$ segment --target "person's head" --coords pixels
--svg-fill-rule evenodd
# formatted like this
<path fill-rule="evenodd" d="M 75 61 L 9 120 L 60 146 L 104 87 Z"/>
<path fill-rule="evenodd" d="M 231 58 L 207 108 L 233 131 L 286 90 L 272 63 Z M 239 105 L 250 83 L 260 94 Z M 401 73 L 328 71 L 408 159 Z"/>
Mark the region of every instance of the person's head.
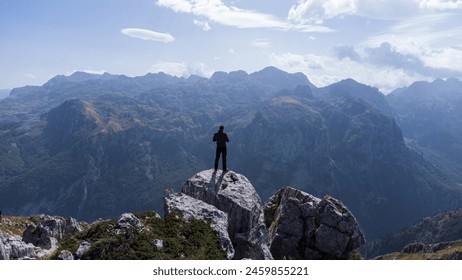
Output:
<path fill-rule="evenodd" d="M 219 128 L 219 131 L 223 131 L 224 130 L 224 126 L 222 124 Z"/>

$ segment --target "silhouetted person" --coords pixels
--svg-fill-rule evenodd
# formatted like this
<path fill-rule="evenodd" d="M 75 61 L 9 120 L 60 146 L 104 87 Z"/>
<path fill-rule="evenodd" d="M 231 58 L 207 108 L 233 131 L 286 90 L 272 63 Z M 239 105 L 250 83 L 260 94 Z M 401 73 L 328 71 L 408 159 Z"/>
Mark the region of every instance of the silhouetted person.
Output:
<path fill-rule="evenodd" d="M 223 172 L 227 172 L 226 163 L 227 151 L 226 142 L 230 142 L 226 133 L 224 133 L 224 126 L 220 126 L 218 132 L 215 133 L 213 137 L 213 141 L 216 142 L 217 147 L 216 148 L 216 155 L 215 157 L 214 168 L 217 172 L 219 159 L 221 153 L 222 159 Z"/>

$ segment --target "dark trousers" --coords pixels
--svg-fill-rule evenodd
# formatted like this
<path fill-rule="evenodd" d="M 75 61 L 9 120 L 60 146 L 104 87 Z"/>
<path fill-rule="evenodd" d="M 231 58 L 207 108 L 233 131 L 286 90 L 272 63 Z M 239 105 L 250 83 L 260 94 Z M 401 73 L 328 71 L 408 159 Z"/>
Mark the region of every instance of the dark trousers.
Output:
<path fill-rule="evenodd" d="M 214 167 L 216 171 L 218 168 L 218 164 L 220 156 L 221 153 L 222 157 L 222 162 L 223 170 L 226 170 L 226 162 L 227 152 L 227 148 L 226 146 L 224 147 L 217 147 L 216 149 L 216 153 Z"/>

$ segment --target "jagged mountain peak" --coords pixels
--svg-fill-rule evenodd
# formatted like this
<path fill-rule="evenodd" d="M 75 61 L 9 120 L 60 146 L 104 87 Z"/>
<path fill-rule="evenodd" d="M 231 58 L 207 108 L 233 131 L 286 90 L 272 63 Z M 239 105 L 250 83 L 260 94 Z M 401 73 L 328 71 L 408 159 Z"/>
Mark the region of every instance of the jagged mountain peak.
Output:
<path fill-rule="evenodd" d="M 393 116 L 393 111 L 386 99 L 384 94 L 381 93 L 377 88 L 366 85 L 358 82 L 352 79 L 346 79 L 341 81 L 325 87 L 319 89 L 316 93 L 317 96 L 323 98 L 347 98 L 360 99 L 368 103 L 381 112 L 388 116 Z"/>

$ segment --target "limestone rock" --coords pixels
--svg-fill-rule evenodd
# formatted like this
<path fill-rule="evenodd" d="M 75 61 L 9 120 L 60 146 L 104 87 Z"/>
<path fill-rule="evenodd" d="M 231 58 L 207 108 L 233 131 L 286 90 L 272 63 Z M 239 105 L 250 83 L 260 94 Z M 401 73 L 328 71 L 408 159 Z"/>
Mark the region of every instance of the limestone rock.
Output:
<path fill-rule="evenodd" d="M 271 253 L 275 259 L 348 259 L 352 251 L 358 248 L 366 242 L 359 228 L 357 221 L 351 213 L 340 201 L 328 196 L 322 199 L 317 198 L 309 194 L 290 187 L 286 187 L 280 190 L 270 198 L 264 209 L 265 215 L 265 222 L 269 230 L 269 242 Z"/>
<path fill-rule="evenodd" d="M 70 218 L 55 217 L 42 215 L 40 218 L 43 220 L 37 224 L 31 223 L 26 229 L 23 233 L 23 241 L 27 243 L 31 243 L 36 246 L 43 248 L 50 248 L 52 245 L 52 238 L 59 240 L 66 236 L 82 231 L 82 229 L 78 222 L 74 218 L 68 217 Z"/>
<path fill-rule="evenodd" d="M 75 256 L 76 254 L 77 259 L 81 259 L 83 255 L 91 249 L 91 244 L 89 242 L 85 241 L 81 241 L 81 242 L 78 249 L 77 250 Z"/>
<path fill-rule="evenodd" d="M 35 251 L 36 247 L 31 244 L 24 243 L 21 237 L 16 235 L 8 236 L 5 235 L 0 232 L 0 260 L 21 259 L 34 259 L 37 257 Z"/>
<path fill-rule="evenodd" d="M 57 260 L 74 260 L 74 258 L 71 252 L 67 250 L 64 250 L 60 252 L 57 258 L 59 259 Z"/>
<path fill-rule="evenodd" d="M 165 242 L 162 240 L 156 239 L 152 241 L 152 243 L 156 248 L 158 250 L 162 250 L 165 246 Z"/>
<path fill-rule="evenodd" d="M 42 259 L 44 259 L 53 254 L 58 248 L 59 241 L 54 237 L 51 237 L 49 238 L 50 242 L 50 246 L 47 248 L 45 248 L 37 247 L 36 255 L 37 253 L 37 258 Z"/>
<path fill-rule="evenodd" d="M 128 228 L 132 227 L 138 229 L 139 229 L 143 228 L 143 224 L 140 221 L 134 214 L 130 213 L 123 213 L 119 218 L 116 227 L 119 228 Z"/>
<path fill-rule="evenodd" d="M 210 223 L 213 230 L 218 237 L 222 248 L 226 252 L 228 259 L 232 259 L 235 253 L 234 247 L 229 237 L 228 230 L 228 215 L 224 212 L 211 205 L 182 193 L 176 193 L 168 192 L 164 199 L 165 215 L 166 214 L 176 211 L 182 213 L 184 218 L 188 219 L 190 218 L 201 219 Z M 157 244 L 155 246 L 159 248 Z"/>
<path fill-rule="evenodd" d="M 267 245 L 267 232 L 264 223 L 264 219 L 261 200 L 255 189 L 246 177 L 232 171 L 224 172 L 220 171 L 216 172 L 212 170 L 206 170 L 198 173 L 186 181 L 182 188 L 183 193 L 212 205 L 224 212 L 228 213 L 228 231 L 236 252 L 234 258 L 237 259 L 247 258 L 256 259 L 273 259 Z"/>

